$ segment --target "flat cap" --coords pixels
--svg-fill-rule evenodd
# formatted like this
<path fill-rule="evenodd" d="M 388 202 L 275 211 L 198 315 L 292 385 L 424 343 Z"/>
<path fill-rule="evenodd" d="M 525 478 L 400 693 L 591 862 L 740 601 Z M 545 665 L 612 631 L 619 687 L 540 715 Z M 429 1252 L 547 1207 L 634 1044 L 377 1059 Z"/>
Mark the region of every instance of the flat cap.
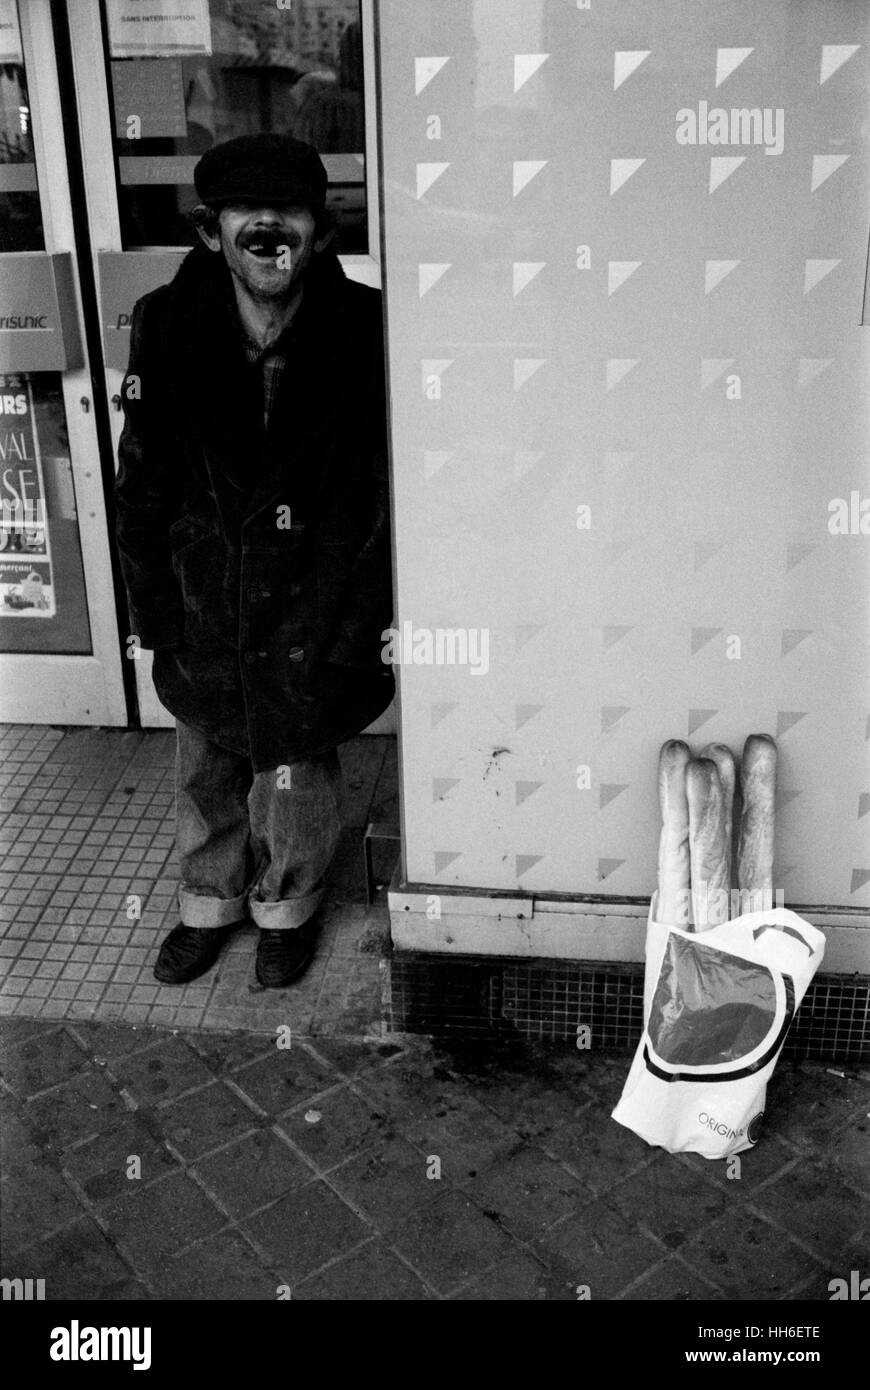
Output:
<path fill-rule="evenodd" d="M 290 203 L 317 209 L 324 206 L 328 181 L 326 169 L 313 146 L 285 134 L 260 133 L 238 137 L 215 146 L 204 154 L 194 168 L 194 182 L 197 193 L 204 203 L 217 208 L 233 202 Z"/>

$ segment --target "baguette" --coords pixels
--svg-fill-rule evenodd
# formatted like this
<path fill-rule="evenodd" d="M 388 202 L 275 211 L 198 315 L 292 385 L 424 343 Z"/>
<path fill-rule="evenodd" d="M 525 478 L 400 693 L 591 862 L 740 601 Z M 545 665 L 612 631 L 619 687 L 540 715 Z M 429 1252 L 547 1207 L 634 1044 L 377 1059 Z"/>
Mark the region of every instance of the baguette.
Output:
<path fill-rule="evenodd" d="M 661 747 L 659 758 L 658 784 L 662 823 L 659 850 L 657 920 L 668 925 L 687 925 L 690 879 L 689 817 L 685 783 L 685 772 L 691 756 L 689 746 L 678 740 L 670 740 Z"/>
<path fill-rule="evenodd" d="M 772 906 L 773 895 L 774 822 L 777 749 L 773 738 L 765 733 L 748 736 L 743 749 L 741 772 L 743 804 L 738 838 L 737 875 L 743 911 L 765 910 Z"/>
<path fill-rule="evenodd" d="M 713 760 L 717 767 L 723 794 L 725 815 L 725 851 L 729 886 L 733 859 L 733 823 L 734 803 L 737 775 L 735 760 L 729 748 L 724 743 L 711 743 L 701 750 L 700 758 Z"/>
<path fill-rule="evenodd" d="M 692 897 L 696 931 L 704 931 L 728 920 L 730 868 L 726 853 L 726 821 L 725 796 L 716 762 L 711 759 L 692 759 L 686 770 L 686 786 L 689 811 L 689 832 Z"/>

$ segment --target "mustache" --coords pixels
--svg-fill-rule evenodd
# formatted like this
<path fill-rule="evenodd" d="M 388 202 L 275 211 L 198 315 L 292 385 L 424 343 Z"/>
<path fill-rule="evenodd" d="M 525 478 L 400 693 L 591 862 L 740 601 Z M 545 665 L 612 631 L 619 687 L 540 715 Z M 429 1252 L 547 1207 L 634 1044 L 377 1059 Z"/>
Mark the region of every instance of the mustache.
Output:
<path fill-rule="evenodd" d="M 283 249 L 296 250 L 301 244 L 300 238 L 294 233 L 268 228 L 254 229 L 241 233 L 237 240 L 242 249 L 248 249 L 253 246 L 260 248 L 267 254 L 278 254 Z"/>

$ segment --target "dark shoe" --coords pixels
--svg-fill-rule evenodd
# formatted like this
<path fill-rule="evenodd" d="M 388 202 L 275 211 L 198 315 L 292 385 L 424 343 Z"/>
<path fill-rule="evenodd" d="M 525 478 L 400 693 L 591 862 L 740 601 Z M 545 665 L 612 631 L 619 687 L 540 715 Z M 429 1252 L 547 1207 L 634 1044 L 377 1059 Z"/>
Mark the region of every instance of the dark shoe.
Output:
<path fill-rule="evenodd" d="M 181 984 L 194 980 L 210 969 L 217 959 L 230 933 L 242 923 L 235 923 L 228 926 L 213 928 L 193 928 L 180 924 L 173 928 L 162 943 L 153 972 L 156 979 L 162 983 Z"/>
<path fill-rule="evenodd" d="M 256 977 L 260 984 L 267 988 L 281 988 L 299 978 L 309 966 L 314 956 L 320 926 L 313 918 L 296 929 L 261 929 L 256 958 Z"/>

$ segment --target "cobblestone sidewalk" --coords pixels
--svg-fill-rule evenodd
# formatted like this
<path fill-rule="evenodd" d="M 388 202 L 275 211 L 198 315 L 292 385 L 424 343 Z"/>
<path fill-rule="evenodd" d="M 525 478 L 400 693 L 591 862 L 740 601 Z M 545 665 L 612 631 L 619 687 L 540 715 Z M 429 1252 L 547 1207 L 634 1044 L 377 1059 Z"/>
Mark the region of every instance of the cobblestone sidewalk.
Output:
<path fill-rule="evenodd" d="M 867 1268 L 870 1221 L 870 1084 L 830 1075 L 821 1067 L 782 1068 L 773 1081 L 763 1142 L 742 1158 L 740 1179 L 728 1180 L 724 1165 L 655 1151 L 610 1119 L 629 1060 L 581 1055 L 569 1048 L 445 1052 L 420 1039 L 293 1039 L 287 1051 L 265 1036 L 171 1033 L 146 1027 L 8 1020 L 2 1024 L 3 1277 L 46 1279 L 46 1299 L 274 1300 L 282 1286 L 302 1300 L 575 1300 L 584 1284 L 594 1300 L 827 1300 L 829 1281 Z"/>

